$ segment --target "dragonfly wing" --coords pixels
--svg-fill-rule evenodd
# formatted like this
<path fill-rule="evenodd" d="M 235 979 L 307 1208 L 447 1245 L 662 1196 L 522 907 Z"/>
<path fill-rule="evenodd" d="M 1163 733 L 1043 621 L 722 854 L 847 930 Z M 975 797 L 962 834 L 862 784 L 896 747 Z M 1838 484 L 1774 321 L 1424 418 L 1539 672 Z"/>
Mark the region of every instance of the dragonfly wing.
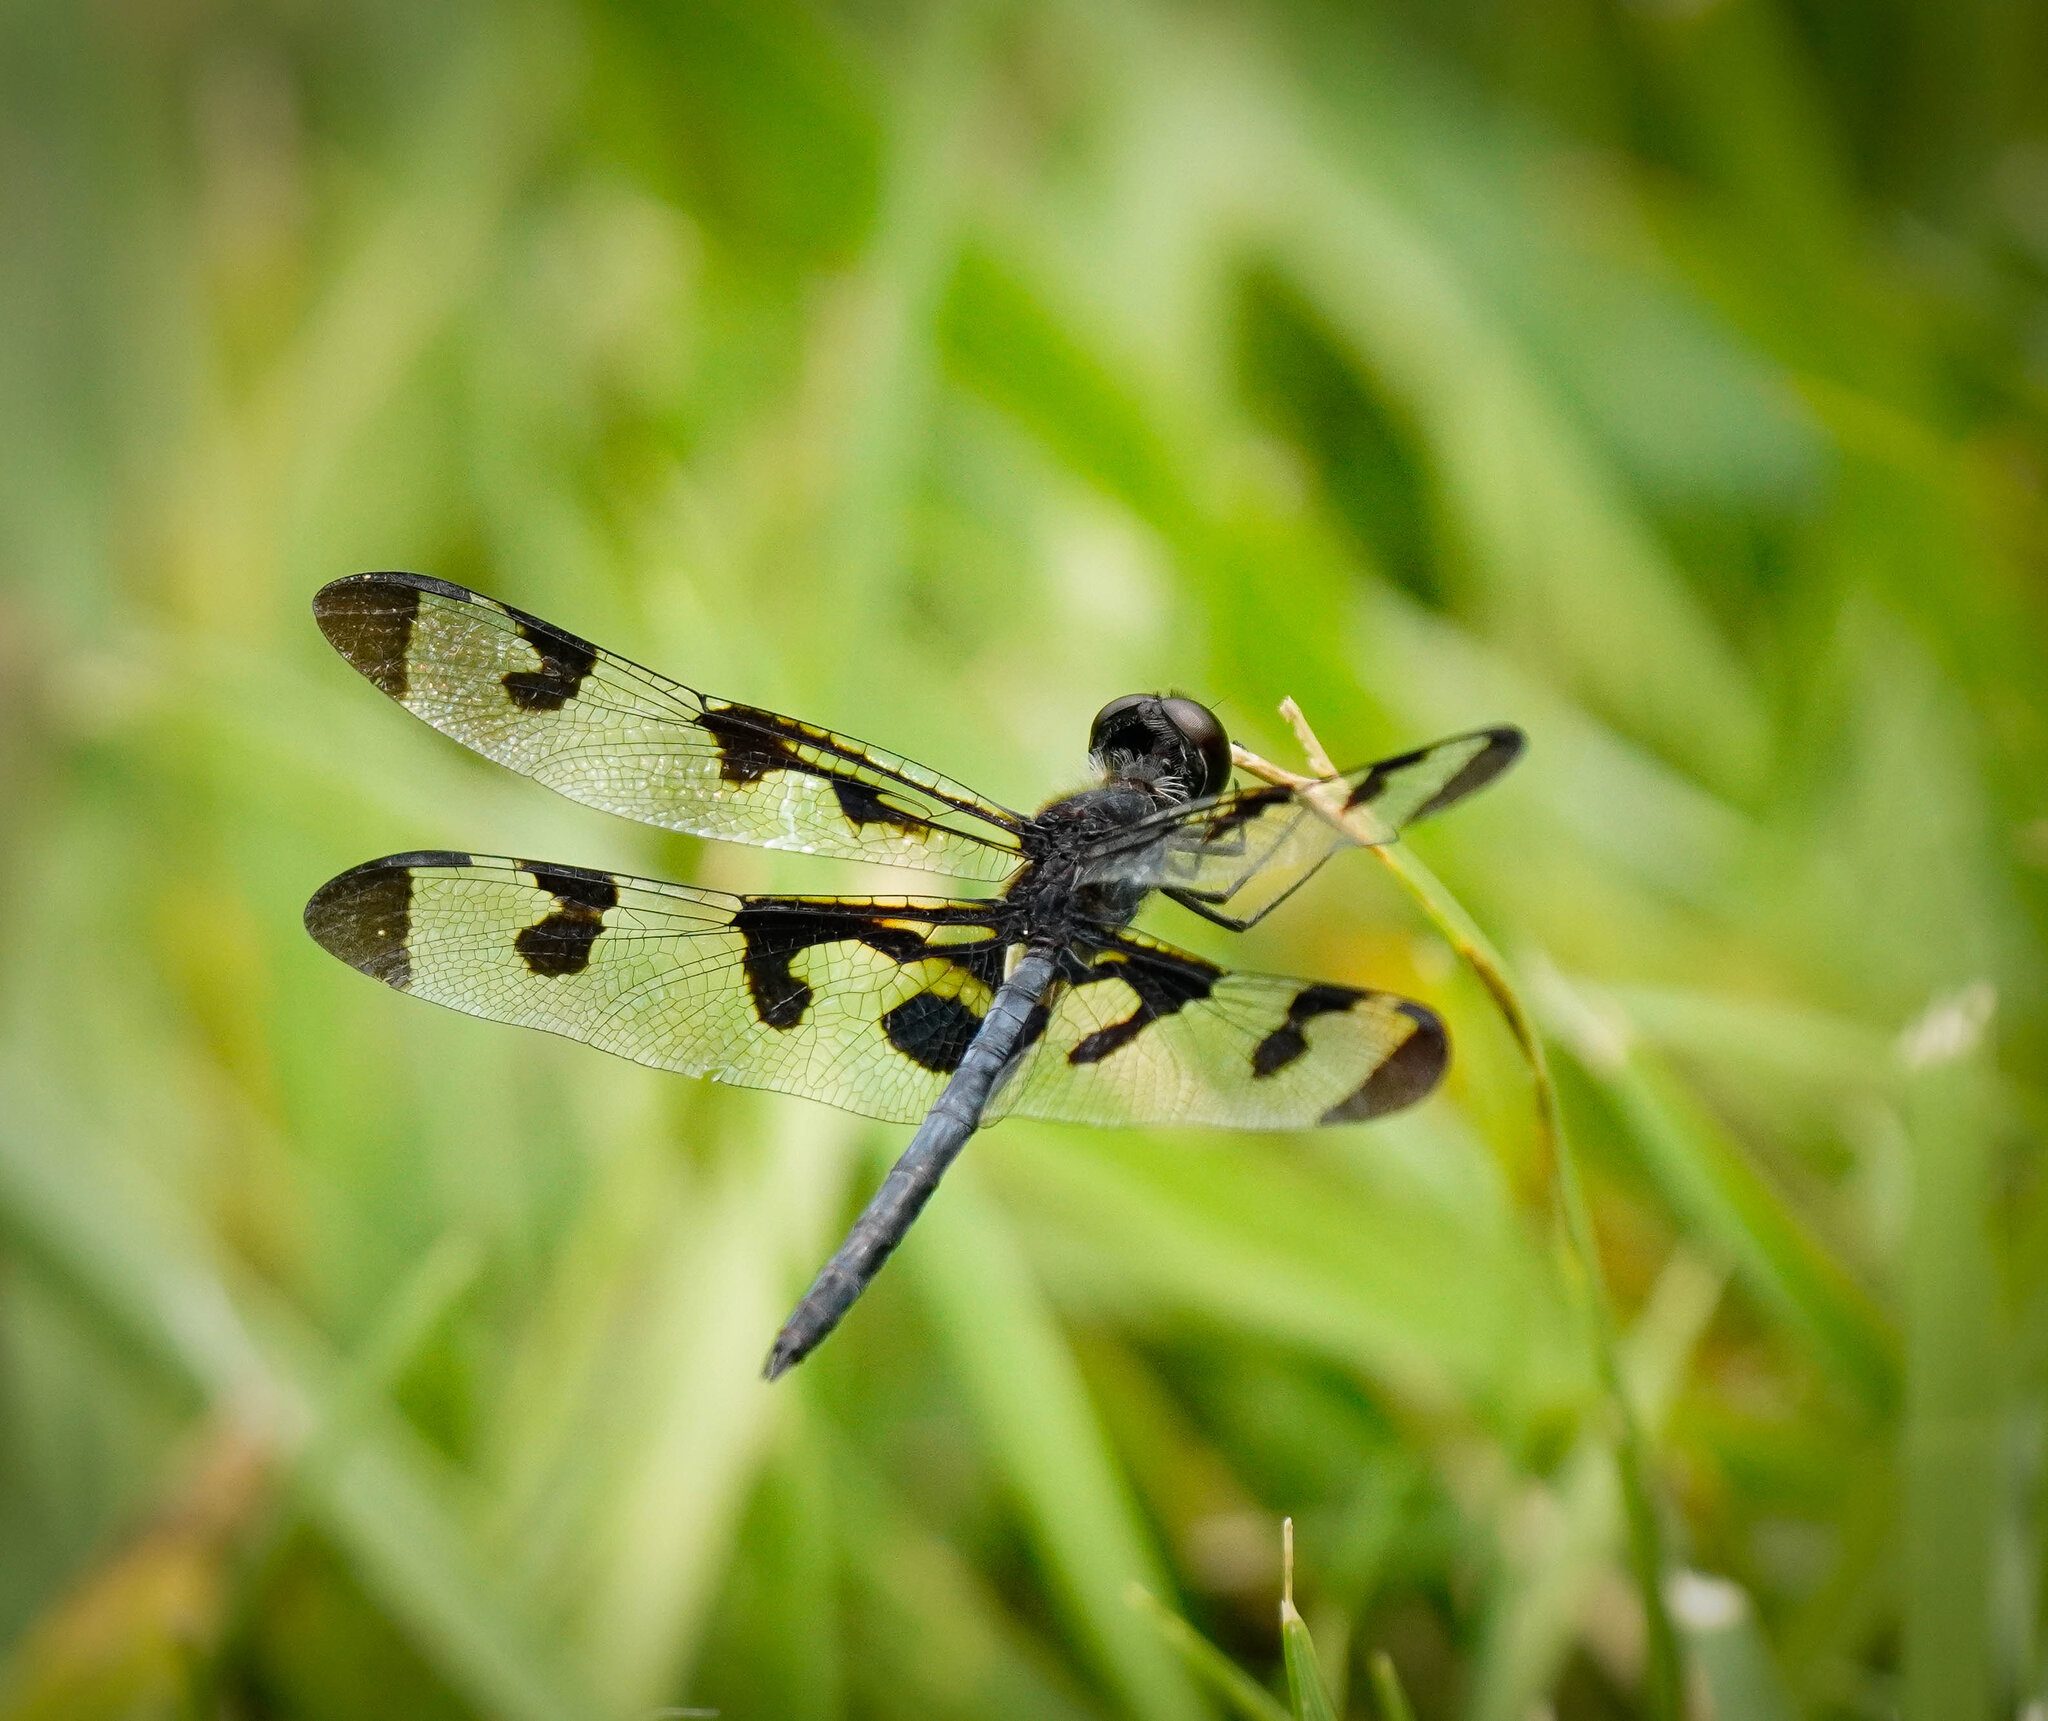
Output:
<path fill-rule="evenodd" d="M 477 1016 L 550 1031 L 646 1065 L 817 1099 L 864 1116 L 914 1123 L 929 1110 L 977 1029 L 1004 971 L 1004 933 L 998 906 L 975 901 L 738 896 L 551 863 L 427 851 L 386 857 L 342 874 L 316 891 L 304 914 L 308 931 L 331 954 L 392 987 Z"/>
<path fill-rule="evenodd" d="M 1278 1130 L 1369 1120 L 1413 1103 L 1432 1091 L 1448 1063 L 1448 1040 L 1440 1020 L 1424 1006 L 1393 994 L 1278 976 L 1234 972 L 1155 940 L 1126 932 L 1067 960 L 1028 1059 L 998 1096 L 991 1113 L 1120 1126 L 1182 1124 Z"/>
<path fill-rule="evenodd" d="M 1100 842 L 1083 863 L 1083 878 L 1167 889 L 1246 922 L 1258 919 L 1303 883 L 1330 855 L 1353 841 L 1294 789 L 1261 783 L 1165 811 Z M 1518 758 L 1525 742 L 1520 730 L 1503 726 L 1462 735 L 1361 767 L 1329 782 L 1324 791 L 1369 844 L 1394 841 L 1406 826 L 1441 811 L 1487 785 Z"/>
<path fill-rule="evenodd" d="M 447 582 L 408 573 L 369 573 L 334 581 L 315 596 L 314 613 L 323 633 L 348 662 L 400 705 L 473 750 L 580 802 L 663 828 L 766 847 L 888 863 L 992 882 L 1007 878 L 1020 863 L 1017 815 L 912 762 L 768 710 L 706 696 L 513 607 Z"/>

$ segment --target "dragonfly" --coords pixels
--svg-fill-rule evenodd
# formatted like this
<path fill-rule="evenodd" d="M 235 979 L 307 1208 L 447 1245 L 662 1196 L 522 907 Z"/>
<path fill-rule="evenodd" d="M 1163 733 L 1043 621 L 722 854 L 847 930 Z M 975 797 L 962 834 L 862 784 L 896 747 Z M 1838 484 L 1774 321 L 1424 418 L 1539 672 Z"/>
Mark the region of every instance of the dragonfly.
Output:
<path fill-rule="evenodd" d="M 315 595 L 316 623 L 342 657 L 382 692 L 448 737 L 574 800 L 672 832 L 920 870 L 995 887 L 982 897 L 738 895 L 566 864 L 447 851 L 397 853 L 345 871 L 316 890 L 303 915 L 310 936 L 343 962 L 388 986 L 479 1017 L 550 1031 L 647 1065 L 818 1100 L 866 1117 L 917 1126 L 906 1148 L 774 1340 L 764 1371 L 771 1381 L 816 1350 L 879 1272 L 974 1132 L 1008 1115 L 1113 1126 L 1186 1125 L 1272 1131 L 1367 1122 L 1424 1099 L 1446 1071 L 1450 1042 L 1436 1012 L 1391 992 L 1228 969 L 1131 928 L 1155 894 L 1232 931 L 1256 924 L 1343 846 L 1383 842 L 1489 784 L 1521 754 L 1525 737 L 1511 725 L 1478 729 L 1297 789 L 1265 783 L 1233 787 L 1229 738 L 1212 710 L 1181 695 L 1127 694 L 1101 708 L 1088 736 L 1095 782 L 1022 815 L 912 761 L 771 710 L 698 692 L 510 605 L 428 575 L 374 571 L 335 580 Z M 1344 812 L 1344 831 L 1310 801 L 1316 793 Z"/>

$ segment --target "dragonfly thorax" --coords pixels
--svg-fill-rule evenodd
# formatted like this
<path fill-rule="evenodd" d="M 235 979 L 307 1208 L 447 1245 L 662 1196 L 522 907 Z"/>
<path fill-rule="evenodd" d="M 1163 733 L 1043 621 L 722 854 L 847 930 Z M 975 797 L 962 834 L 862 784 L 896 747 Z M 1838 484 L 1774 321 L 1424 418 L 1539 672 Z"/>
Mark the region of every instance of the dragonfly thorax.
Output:
<path fill-rule="evenodd" d="M 1030 820 L 1022 834 L 1028 862 L 1004 894 L 1021 913 L 1029 935 L 1059 939 L 1084 926 L 1118 928 L 1132 920 L 1149 889 L 1124 884 L 1091 882 L 1086 876 L 1084 862 L 1096 844 L 1153 816 L 1165 802 L 1154 785 L 1141 779 L 1126 778 L 1055 799 Z"/>

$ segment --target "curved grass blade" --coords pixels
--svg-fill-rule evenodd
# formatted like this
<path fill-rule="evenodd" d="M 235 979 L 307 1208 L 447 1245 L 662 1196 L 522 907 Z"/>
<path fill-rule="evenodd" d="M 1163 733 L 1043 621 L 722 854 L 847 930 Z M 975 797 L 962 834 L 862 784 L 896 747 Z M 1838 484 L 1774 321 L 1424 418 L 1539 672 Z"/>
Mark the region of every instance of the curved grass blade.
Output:
<path fill-rule="evenodd" d="M 1133 1584 L 1129 1593 L 1132 1604 L 1151 1619 L 1167 1642 L 1180 1654 L 1192 1673 L 1245 1721 L 1289 1721 L 1289 1712 L 1248 1674 L 1178 1614 L 1167 1607 L 1141 1585 Z"/>

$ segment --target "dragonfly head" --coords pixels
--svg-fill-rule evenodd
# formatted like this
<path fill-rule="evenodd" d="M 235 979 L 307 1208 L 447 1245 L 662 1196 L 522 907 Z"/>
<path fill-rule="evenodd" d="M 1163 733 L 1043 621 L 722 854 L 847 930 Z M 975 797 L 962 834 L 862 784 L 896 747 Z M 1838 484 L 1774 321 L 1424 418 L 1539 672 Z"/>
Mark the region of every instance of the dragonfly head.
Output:
<path fill-rule="evenodd" d="M 1131 695 L 1111 701 L 1095 716 L 1090 735 L 1090 757 L 1109 778 L 1142 779 L 1165 801 L 1186 801 L 1219 793 L 1228 782 L 1231 768 L 1230 743 L 1216 714 L 1193 700 L 1177 696 Z"/>

